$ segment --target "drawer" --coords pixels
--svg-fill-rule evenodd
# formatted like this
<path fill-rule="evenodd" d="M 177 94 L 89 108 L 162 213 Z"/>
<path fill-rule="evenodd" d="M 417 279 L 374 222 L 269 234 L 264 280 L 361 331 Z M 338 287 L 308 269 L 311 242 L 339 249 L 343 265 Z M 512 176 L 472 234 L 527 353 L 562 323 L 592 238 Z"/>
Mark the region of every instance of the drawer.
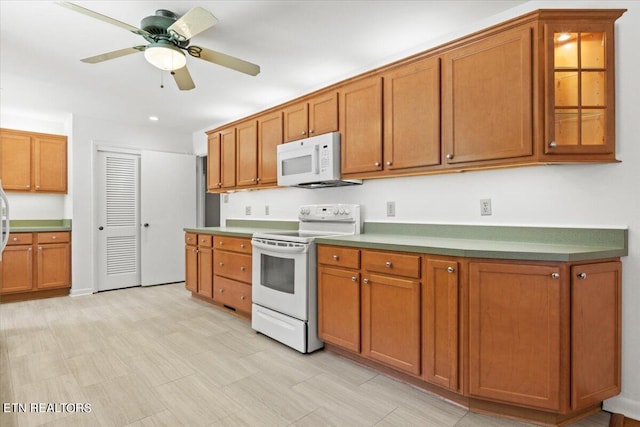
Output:
<path fill-rule="evenodd" d="M 222 276 L 251 284 L 252 278 L 252 259 L 251 255 L 248 255 L 216 250 L 214 252 L 214 274 L 218 276 Z"/>
<path fill-rule="evenodd" d="M 356 269 L 360 268 L 360 250 L 358 249 L 334 246 L 329 246 L 319 245 L 317 255 L 318 263 L 323 264 Z"/>
<path fill-rule="evenodd" d="M 68 243 L 70 240 L 70 232 L 43 232 L 41 233 L 37 233 L 37 243 Z"/>
<path fill-rule="evenodd" d="M 213 239 L 213 235 L 205 234 L 198 234 L 197 237 L 197 242 L 198 246 L 209 247 L 213 246 L 212 245 Z"/>
<path fill-rule="evenodd" d="M 28 245 L 32 244 L 33 240 L 32 233 L 10 233 L 7 245 Z"/>
<path fill-rule="evenodd" d="M 196 245 L 197 243 L 197 234 L 193 233 L 185 233 L 185 244 L 188 245 Z"/>
<path fill-rule="evenodd" d="M 221 277 L 216 277 L 214 283 L 214 294 L 213 299 L 220 303 L 234 308 L 239 311 L 250 313 L 251 311 L 251 286 L 247 284 L 238 282 L 233 280 Z"/>
<path fill-rule="evenodd" d="M 420 261 L 421 257 L 418 255 L 378 251 L 362 251 L 362 266 L 365 271 L 370 272 L 376 272 L 386 274 L 416 278 L 420 278 Z"/>
<path fill-rule="evenodd" d="M 222 249 L 228 251 L 232 251 L 241 253 L 250 254 L 251 252 L 251 240 L 246 238 L 233 237 L 217 235 L 215 238 L 215 249 Z"/>

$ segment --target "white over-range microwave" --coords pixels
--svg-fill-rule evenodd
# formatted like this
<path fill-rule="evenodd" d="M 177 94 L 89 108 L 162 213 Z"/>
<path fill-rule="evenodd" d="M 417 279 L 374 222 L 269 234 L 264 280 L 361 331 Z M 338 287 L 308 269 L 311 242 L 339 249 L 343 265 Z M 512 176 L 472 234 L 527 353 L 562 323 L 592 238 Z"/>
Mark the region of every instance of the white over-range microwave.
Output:
<path fill-rule="evenodd" d="M 342 180 L 340 171 L 341 163 L 341 146 L 340 135 L 337 131 L 283 144 L 277 146 L 277 161 L 278 185 L 285 186 L 294 186 L 306 188 L 316 188 L 342 186 L 347 185 L 362 184 L 362 180 Z"/>

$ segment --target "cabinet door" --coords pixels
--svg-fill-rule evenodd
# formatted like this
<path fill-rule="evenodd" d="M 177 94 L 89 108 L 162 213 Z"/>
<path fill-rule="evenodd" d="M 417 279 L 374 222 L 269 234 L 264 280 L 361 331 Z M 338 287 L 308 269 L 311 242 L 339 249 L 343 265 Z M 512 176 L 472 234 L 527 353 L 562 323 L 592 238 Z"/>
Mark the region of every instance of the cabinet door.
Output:
<path fill-rule="evenodd" d="M 39 244 L 37 247 L 37 257 L 36 261 L 37 269 L 37 289 L 45 289 L 67 287 L 71 286 L 70 273 L 70 245 L 67 243 L 59 244 Z"/>
<path fill-rule="evenodd" d="M 198 285 L 197 294 L 211 298 L 213 297 L 213 250 L 209 247 L 198 247 L 197 257 L 198 269 Z"/>
<path fill-rule="evenodd" d="M 404 66 L 388 73 L 384 77 L 384 168 L 390 170 L 397 170 L 438 165 L 441 163 L 440 144 L 440 58 L 429 58 L 416 63 Z"/>
<path fill-rule="evenodd" d="M 207 178 L 207 192 L 215 192 L 222 186 L 221 177 L 221 142 L 220 135 L 218 132 L 208 135 Z"/>
<path fill-rule="evenodd" d="M 382 77 L 374 76 L 345 86 L 340 91 L 340 103 L 339 107 L 341 139 L 341 173 L 355 176 L 360 173 L 373 172 L 382 170 Z"/>
<path fill-rule="evenodd" d="M 423 285 L 422 306 L 422 344 L 423 378 L 427 381 L 454 390 L 458 388 L 458 262 L 432 259 L 425 259 L 425 281 Z"/>
<path fill-rule="evenodd" d="M 237 167 L 236 169 L 237 177 L 236 186 L 249 186 L 257 184 L 257 164 L 258 160 L 257 139 L 257 122 L 254 120 L 236 126 L 237 150 Z"/>
<path fill-rule="evenodd" d="M 33 141 L 34 153 L 34 183 L 36 192 L 46 192 L 67 193 L 67 141 L 66 137 L 35 137 Z"/>
<path fill-rule="evenodd" d="M 470 262 L 469 279 L 469 392 L 471 396 L 519 404 L 542 409 L 559 410 L 560 404 L 561 314 L 564 282 L 558 278 L 558 268 L 551 266 Z"/>
<path fill-rule="evenodd" d="M 30 191 L 31 187 L 31 138 L 25 135 L 15 134 L 4 130 L 0 130 L 0 174 L 3 189 L 7 190 L 26 191 Z"/>
<path fill-rule="evenodd" d="M 371 275 L 364 273 L 363 277 L 362 322 L 362 353 L 367 357 L 384 363 L 397 369 L 416 375 L 420 375 L 420 282 L 416 281 L 376 275 Z"/>
<path fill-rule="evenodd" d="M 360 325 L 361 319 L 360 304 L 361 296 L 359 272 L 320 266 L 318 273 L 318 333 L 320 338 L 325 341 L 355 352 L 360 352 Z"/>
<path fill-rule="evenodd" d="M 185 270 L 186 274 L 185 279 L 185 287 L 189 290 L 194 293 L 198 291 L 198 251 L 196 246 L 187 245 L 185 248 Z"/>
<path fill-rule="evenodd" d="M 221 157 L 221 188 L 232 188 L 236 186 L 236 139 L 235 128 L 220 131 Z"/>
<path fill-rule="evenodd" d="M 499 33 L 488 38 L 453 50 L 443 55 L 443 139 L 447 164 L 505 159 L 532 155 L 533 150 L 532 79 L 532 28 L 528 25 Z"/>
<path fill-rule="evenodd" d="M 577 410 L 599 403 L 603 400 L 617 395 L 621 389 L 621 262 L 609 262 L 575 266 L 571 268 L 572 281 L 571 304 L 571 376 L 572 380 L 571 391 L 572 409 Z"/>
<path fill-rule="evenodd" d="M 544 149 L 546 154 L 610 154 L 613 159 L 615 148 L 614 73 L 613 22 L 603 24 L 595 23 L 579 24 L 574 21 L 548 23 L 544 27 L 545 49 L 546 61 L 549 65 L 545 75 L 546 115 L 546 132 L 547 136 Z"/>
<path fill-rule="evenodd" d="M 308 137 L 308 106 L 307 102 L 302 102 L 288 107 L 283 110 L 284 126 L 284 141 L 287 142 L 298 140 Z"/>
<path fill-rule="evenodd" d="M 337 92 L 332 92 L 309 100 L 308 107 L 309 135 L 311 136 L 338 131 L 338 97 Z"/>
<path fill-rule="evenodd" d="M 283 133 L 282 112 L 281 111 L 263 116 L 258 119 L 258 180 L 260 185 L 276 184 L 277 180 L 277 145 L 283 143 Z"/>
<path fill-rule="evenodd" d="M 4 249 L 0 263 L 0 293 L 6 293 L 26 291 L 31 291 L 33 284 L 33 253 L 32 246 L 26 246 L 19 245 L 15 246 L 8 246 Z"/>

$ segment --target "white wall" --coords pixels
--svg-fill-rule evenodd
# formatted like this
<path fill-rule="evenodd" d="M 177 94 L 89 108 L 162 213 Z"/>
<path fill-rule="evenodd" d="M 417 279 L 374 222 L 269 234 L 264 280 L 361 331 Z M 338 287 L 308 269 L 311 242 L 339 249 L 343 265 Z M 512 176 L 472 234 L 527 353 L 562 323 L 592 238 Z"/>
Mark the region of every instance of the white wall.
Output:
<path fill-rule="evenodd" d="M 79 295 L 94 292 L 95 270 L 94 264 L 95 254 L 94 236 L 96 227 L 94 225 L 94 189 L 93 164 L 96 144 L 101 146 L 187 153 L 192 153 L 192 141 L 191 134 L 168 130 L 153 125 L 145 126 L 132 126 L 75 115 L 73 118 L 72 131 L 74 141 L 73 156 L 73 184 L 74 188 L 73 209 L 73 236 L 72 295 Z"/>
<path fill-rule="evenodd" d="M 629 227 L 629 256 L 623 258 L 623 382 L 621 395 L 605 402 L 605 409 L 640 420 L 640 309 L 640 287 L 637 280 L 640 274 L 640 146 L 638 139 L 640 132 L 640 84 L 637 75 L 640 68 L 640 56 L 637 49 L 640 44 L 640 2 L 532 2 L 485 22 L 478 23 L 469 30 L 479 29 L 534 9 L 548 7 L 594 7 L 627 8 L 628 12 L 618 20 L 616 39 L 617 118 L 616 129 L 617 157 L 623 163 L 591 165 L 557 165 L 405 178 L 366 180 L 363 186 L 313 190 L 295 189 L 279 189 L 230 193 L 227 203 L 221 202 L 221 225 L 228 218 L 258 218 L 295 220 L 298 205 L 309 203 L 340 202 L 362 204 L 365 221 L 383 221 L 466 224 L 583 226 L 592 227 Z M 492 198 L 493 215 L 482 217 L 479 213 L 480 198 Z M 386 217 L 385 201 L 396 201 L 397 217 Z M 194 145 L 202 146 L 202 135 L 194 135 Z M 252 206 L 251 217 L 244 214 L 247 205 Z M 265 205 L 269 205 L 271 215 L 264 215 Z"/>

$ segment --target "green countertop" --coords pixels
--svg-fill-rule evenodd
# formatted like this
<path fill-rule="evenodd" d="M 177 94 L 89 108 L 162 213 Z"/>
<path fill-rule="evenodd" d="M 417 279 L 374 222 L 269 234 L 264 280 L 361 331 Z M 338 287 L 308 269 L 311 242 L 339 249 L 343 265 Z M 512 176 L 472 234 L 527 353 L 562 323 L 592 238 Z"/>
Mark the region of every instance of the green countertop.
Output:
<path fill-rule="evenodd" d="M 226 221 L 225 226 L 213 227 L 189 228 L 184 228 L 185 232 L 205 234 L 214 234 L 241 237 L 251 237 L 254 233 L 261 232 L 272 232 L 298 230 L 298 221 L 283 221 L 275 220 L 271 221 L 263 220 L 252 220 L 230 219 Z"/>
<path fill-rule="evenodd" d="M 357 235 L 326 237 L 315 238 L 317 243 L 364 248 L 461 257 L 548 261 L 579 261 L 623 257 L 628 254 L 628 230 L 617 228 L 578 228 L 499 226 L 399 223 L 377 223 L 373 222 L 364 224 L 364 233 Z M 297 230 L 297 221 L 269 221 L 229 220 L 223 227 L 185 228 L 187 232 L 248 237 L 257 232 L 276 232 L 280 230 Z"/>
<path fill-rule="evenodd" d="M 68 231 L 72 230 L 72 219 L 35 219 L 31 220 L 10 220 L 9 225 L 10 232 L 16 233 L 25 232 L 35 232 Z"/>
<path fill-rule="evenodd" d="M 365 248 L 464 257 L 546 261 L 578 261 L 621 257 L 628 255 L 628 229 L 609 229 L 537 227 L 489 226 L 381 223 L 365 223 L 364 233 L 359 235 L 316 238 L 316 243 Z"/>

